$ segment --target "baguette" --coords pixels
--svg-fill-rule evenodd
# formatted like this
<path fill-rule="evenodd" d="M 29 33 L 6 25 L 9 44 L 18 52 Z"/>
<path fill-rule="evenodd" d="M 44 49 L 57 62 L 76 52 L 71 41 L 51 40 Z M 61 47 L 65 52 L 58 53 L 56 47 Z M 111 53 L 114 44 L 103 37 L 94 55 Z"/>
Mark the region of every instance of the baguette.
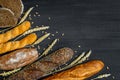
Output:
<path fill-rule="evenodd" d="M 26 67 L 22 70 L 12 75 L 5 80 L 36 80 L 48 74 L 53 70 L 57 68 L 61 65 L 62 65 L 71 59 L 74 53 L 72 49 L 70 48 L 64 48 L 60 49 L 47 56 L 36 62 Z"/>
<path fill-rule="evenodd" d="M 34 43 L 37 38 L 37 35 L 34 33 L 33 33 L 29 35 L 19 41 L 13 41 L 5 43 L 1 43 L 0 46 L 0 54 L 3 54 L 7 52 L 21 48 L 25 47 L 25 46 L 33 43 L 33 41 Z"/>
<path fill-rule="evenodd" d="M 16 27 L 6 32 L 7 33 L 0 34 L 0 43 L 4 43 L 10 40 L 23 33 L 30 28 L 30 22 L 28 21 L 26 21 Z"/>
<path fill-rule="evenodd" d="M 24 49 L 20 49 L 12 52 L 8 54 L 4 55 L 0 57 L 0 70 L 10 70 L 19 68 L 27 65 L 33 62 L 38 59 L 38 51 L 34 48 L 22 48 Z"/>
<path fill-rule="evenodd" d="M 102 70 L 103 66 L 104 68 L 104 63 L 102 61 L 98 60 L 92 60 L 94 61 L 90 61 L 86 63 L 79 65 L 76 66 L 72 68 L 67 70 L 54 75 L 46 78 L 43 80 L 83 80 L 92 76 L 97 73 L 101 70 Z"/>

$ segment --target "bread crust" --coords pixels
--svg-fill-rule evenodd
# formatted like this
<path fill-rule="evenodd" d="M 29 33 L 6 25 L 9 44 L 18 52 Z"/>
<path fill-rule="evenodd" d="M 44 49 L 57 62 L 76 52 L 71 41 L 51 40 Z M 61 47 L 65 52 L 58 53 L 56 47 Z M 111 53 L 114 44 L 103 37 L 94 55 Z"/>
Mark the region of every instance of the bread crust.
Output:
<path fill-rule="evenodd" d="M 13 15 L 17 18 L 20 18 L 21 14 L 23 11 L 24 6 L 22 2 L 22 0 L 0 0 L 0 5 L 5 8 L 7 8 L 14 12 L 15 15 Z"/>
<path fill-rule="evenodd" d="M 36 41 L 37 37 L 38 36 L 34 33 L 30 34 L 19 41 L 13 41 L 5 43 L 1 43 L 0 46 L 0 54 L 4 54 L 4 53 L 18 49 L 25 47 L 27 45 L 29 45 Z"/>
<path fill-rule="evenodd" d="M 98 60 L 94 60 L 90 61 L 86 63 L 79 65 L 76 66 L 72 68 L 67 70 L 54 75 L 46 78 L 43 80 L 83 80 L 92 76 L 97 73 L 101 70 L 102 70 L 103 66 L 104 68 L 104 63 L 102 61 Z"/>
<path fill-rule="evenodd" d="M 0 8 L 0 28 L 2 28 L 14 26 L 17 24 L 18 19 L 14 16 L 14 12 L 7 8 Z"/>
<path fill-rule="evenodd" d="M 38 57 L 38 51 L 34 48 L 22 48 L 24 49 L 20 49 L 7 54 L 0 57 L 0 69 L 3 70 L 10 70 L 22 67 L 31 63 L 35 61 Z"/>
<path fill-rule="evenodd" d="M 23 33 L 29 29 L 31 25 L 29 21 L 26 21 L 16 27 L 4 33 L 0 34 L 0 43 L 4 43 L 14 38 Z"/>
<path fill-rule="evenodd" d="M 22 70 L 17 73 L 14 74 L 10 76 L 7 80 L 36 80 L 46 75 L 53 70 L 57 68 L 61 65 L 65 63 L 71 59 L 74 53 L 72 52 L 74 51 L 69 48 L 62 48 L 45 57 L 41 59 L 41 60 L 34 63 L 33 64 L 26 67 Z"/>

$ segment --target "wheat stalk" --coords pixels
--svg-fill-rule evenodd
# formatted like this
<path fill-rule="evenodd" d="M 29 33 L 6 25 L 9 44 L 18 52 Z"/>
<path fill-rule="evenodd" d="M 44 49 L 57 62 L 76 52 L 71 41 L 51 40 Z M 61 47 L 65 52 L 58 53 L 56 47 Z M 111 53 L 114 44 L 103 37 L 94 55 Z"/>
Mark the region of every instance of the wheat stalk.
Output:
<path fill-rule="evenodd" d="M 21 68 L 17 68 L 19 69 L 16 69 L 9 71 L 1 73 L 0 72 L 0 76 L 8 76 L 14 73 L 19 71 L 20 69 L 21 71 Z"/>
<path fill-rule="evenodd" d="M 41 42 L 45 39 L 51 34 L 49 33 L 46 34 L 41 37 L 36 41 L 31 45 L 33 46 L 40 43 Z"/>
<path fill-rule="evenodd" d="M 87 60 L 90 56 L 92 51 L 90 50 L 84 57 L 79 60 L 77 64 L 79 64 Z"/>
<path fill-rule="evenodd" d="M 39 27 L 31 29 L 25 32 L 21 35 L 14 39 L 14 41 L 18 40 L 19 38 L 26 35 L 37 31 L 49 29 L 49 26 L 44 26 L 46 27 Z"/>
<path fill-rule="evenodd" d="M 20 24 L 27 18 L 29 14 L 33 9 L 35 7 L 32 7 L 27 10 L 27 11 L 18 24 Z"/>
<path fill-rule="evenodd" d="M 92 80 L 100 79 L 109 77 L 110 76 L 112 75 L 110 74 L 104 74 L 100 75 L 95 78 L 91 79 Z"/>
<path fill-rule="evenodd" d="M 57 39 L 55 39 L 51 44 L 42 54 L 42 55 L 39 56 L 41 57 L 47 55 L 48 53 L 56 43 L 57 41 Z"/>

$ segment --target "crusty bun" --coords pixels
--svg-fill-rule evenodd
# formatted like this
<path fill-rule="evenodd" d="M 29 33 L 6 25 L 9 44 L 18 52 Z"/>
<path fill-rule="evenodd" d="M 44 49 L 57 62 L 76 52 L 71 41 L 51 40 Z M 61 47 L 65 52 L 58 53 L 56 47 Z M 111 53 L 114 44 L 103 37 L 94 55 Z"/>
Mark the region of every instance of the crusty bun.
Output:
<path fill-rule="evenodd" d="M 0 28 L 10 27 L 11 26 L 15 26 L 16 25 L 18 20 L 14 15 L 14 14 L 10 9 L 6 8 L 0 8 Z"/>

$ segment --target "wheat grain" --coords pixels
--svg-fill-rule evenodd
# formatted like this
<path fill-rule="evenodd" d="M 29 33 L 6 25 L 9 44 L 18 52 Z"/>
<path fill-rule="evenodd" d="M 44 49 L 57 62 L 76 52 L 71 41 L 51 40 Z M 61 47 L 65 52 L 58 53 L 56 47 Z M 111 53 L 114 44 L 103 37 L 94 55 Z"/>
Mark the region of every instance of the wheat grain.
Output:
<path fill-rule="evenodd" d="M 36 41 L 31 45 L 34 45 L 39 44 L 41 42 L 45 39 L 51 34 L 49 33 L 46 34 L 41 37 Z"/>
<path fill-rule="evenodd" d="M 89 58 L 91 54 L 91 49 L 84 57 L 79 60 L 77 64 L 79 64 L 83 62 Z"/>
<path fill-rule="evenodd" d="M 21 68 L 17 68 L 19 69 L 15 69 L 7 72 L 0 73 L 0 76 L 8 76 L 14 73 L 19 71 L 20 69 L 21 71 Z"/>
<path fill-rule="evenodd" d="M 37 31 L 49 29 L 49 26 L 44 26 L 46 27 L 39 27 L 31 29 L 25 32 L 21 35 L 14 39 L 14 41 L 18 40 L 20 37 L 21 39 L 21 37 L 26 35 Z"/>
<path fill-rule="evenodd" d="M 55 39 L 51 44 L 42 54 L 43 55 L 47 55 L 48 53 L 56 43 L 57 41 L 57 39 Z"/>
<path fill-rule="evenodd" d="M 21 24 L 28 16 L 33 9 L 35 7 L 32 7 L 28 9 L 28 10 L 22 18 L 18 24 Z"/>
<path fill-rule="evenodd" d="M 110 76 L 112 75 L 110 74 L 104 74 L 100 75 L 95 78 L 91 79 L 92 80 L 100 79 L 109 77 Z"/>

